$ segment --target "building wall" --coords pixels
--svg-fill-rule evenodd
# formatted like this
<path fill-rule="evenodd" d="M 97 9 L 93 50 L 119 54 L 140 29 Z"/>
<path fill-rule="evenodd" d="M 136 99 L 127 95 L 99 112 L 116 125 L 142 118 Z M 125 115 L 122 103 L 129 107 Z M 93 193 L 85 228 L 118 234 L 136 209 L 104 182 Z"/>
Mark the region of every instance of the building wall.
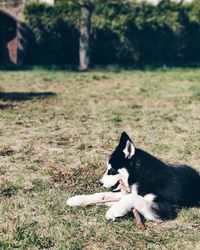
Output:
<path fill-rule="evenodd" d="M 19 39 L 17 35 L 18 31 L 18 28 L 20 24 L 18 20 L 13 16 L 9 13 L 5 11 L 1 10 L 0 13 L 0 25 L 1 35 L 2 35 L 0 39 L 1 39 L 0 43 L 1 45 L 0 49 L 2 54 L 4 54 L 1 57 L 1 64 L 6 64 L 11 63 L 16 65 L 18 62 L 18 44 L 20 43 Z"/>

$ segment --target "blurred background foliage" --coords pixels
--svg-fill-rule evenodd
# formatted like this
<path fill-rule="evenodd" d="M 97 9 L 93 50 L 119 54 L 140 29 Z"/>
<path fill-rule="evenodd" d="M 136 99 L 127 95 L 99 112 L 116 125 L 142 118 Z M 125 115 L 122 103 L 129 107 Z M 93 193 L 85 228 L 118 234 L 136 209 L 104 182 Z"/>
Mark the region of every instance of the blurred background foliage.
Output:
<path fill-rule="evenodd" d="M 135 1 L 114 0 L 104 0 L 98 1 L 92 0 L 93 10 L 91 24 L 91 64 L 126 64 L 128 65 L 138 63 L 173 63 L 198 62 L 200 58 L 200 4 L 198 0 L 194 0 L 192 3 L 184 4 L 175 3 L 168 0 L 163 0 L 156 6 L 145 3 L 139 3 Z M 29 30 L 29 37 L 27 37 L 27 51 L 25 61 L 28 64 L 56 64 L 60 65 L 65 64 L 78 65 L 79 41 L 80 7 L 79 1 L 65 0 L 60 0 L 53 6 L 43 4 L 33 3 L 26 6 L 24 12 L 25 19 Z"/>

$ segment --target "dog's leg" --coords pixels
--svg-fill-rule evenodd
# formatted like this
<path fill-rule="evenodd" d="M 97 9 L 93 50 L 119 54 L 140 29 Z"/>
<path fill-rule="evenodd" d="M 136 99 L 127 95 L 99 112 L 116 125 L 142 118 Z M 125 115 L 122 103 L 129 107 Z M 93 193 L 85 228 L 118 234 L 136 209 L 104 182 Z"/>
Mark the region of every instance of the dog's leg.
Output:
<path fill-rule="evenodd" d="M 148 220 L 158 220 L 158 219 L 155 213 L 152 208 L 155 206 L 155 203 L 153 203 L 153 197 L 154 199 L 153 195 L 151 200 L 150 197 L 150 196 L 143 197 L 139 195 L 133 194 L 129 194 L 125 196 L 116 203 L 110 207 L 106 214 L 106 219 L 115 221 L 114 220 L 118 217 L 121 217 L 125 215 L 130 212 L 132 208 L 134 208 Z"/>
<path fill-rule="evenodd" d="M 67 205 L 72 206 L 83 206 L 97 203 L 98 204 L 103 204 L 109 206 L 113 205 L 113 203 L 121 199 L 125 194 L 124 192 L 105 192 L 101 193 L 97 193 L 89 195 L 77 195 L 72 197 L 67 200 Z"/>

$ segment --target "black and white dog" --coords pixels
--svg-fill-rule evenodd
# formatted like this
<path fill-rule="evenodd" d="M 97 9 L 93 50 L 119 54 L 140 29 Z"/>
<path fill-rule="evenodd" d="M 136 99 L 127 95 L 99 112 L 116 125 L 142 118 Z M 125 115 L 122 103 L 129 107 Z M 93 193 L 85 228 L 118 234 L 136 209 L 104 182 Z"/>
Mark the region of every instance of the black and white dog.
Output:
<path fill-rule="evenodd" d="M 193 169 L 185 165 L 169 165 L 161 161 L 155 157 L 144 151 L 135 147 L 133 143 L 127 134 L 123 131 L 118 145 L 109 158 L 107 164 L 107 170 L 100 181 L 103 186 L 107 188 L 111 188 L 112 192 L 97 193 L 90 195 L 79 195 L 72 197 L 67 200 L 67 204 L 70 206 L 78 206 L 106 199 L 118 199 L 119 201 L 113 202 L 109 202 L 110 207 L 106 214 L 106 219 L 114 221 L 117 217 L 121 217 L 130 212 L 133 207 L 148 220 L 166 220 L 176 218 L 178 208 L 185 207 L 200 206 L 200 175 Z M 130 190 L 130 194 L 126 194 L 121 188 L 119 184 L 119 180 L 122 180 Z"/>

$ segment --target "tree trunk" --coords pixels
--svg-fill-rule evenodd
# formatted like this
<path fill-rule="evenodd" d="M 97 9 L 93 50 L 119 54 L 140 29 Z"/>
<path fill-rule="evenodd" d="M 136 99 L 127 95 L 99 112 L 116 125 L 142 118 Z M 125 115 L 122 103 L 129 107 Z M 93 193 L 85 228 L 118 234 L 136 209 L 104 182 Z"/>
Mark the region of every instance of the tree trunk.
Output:
<path fill-rule="evenodd" d="M 79 70 L 84 71 L 85 71 L 88 69 L 90 62 L 90 58 L 89 54 L 90 50 L 90 28 L 91 10 L 89 6 L 82 4 L 81 7 L 81 16 L 80 27 L 79 50 Z"/>

